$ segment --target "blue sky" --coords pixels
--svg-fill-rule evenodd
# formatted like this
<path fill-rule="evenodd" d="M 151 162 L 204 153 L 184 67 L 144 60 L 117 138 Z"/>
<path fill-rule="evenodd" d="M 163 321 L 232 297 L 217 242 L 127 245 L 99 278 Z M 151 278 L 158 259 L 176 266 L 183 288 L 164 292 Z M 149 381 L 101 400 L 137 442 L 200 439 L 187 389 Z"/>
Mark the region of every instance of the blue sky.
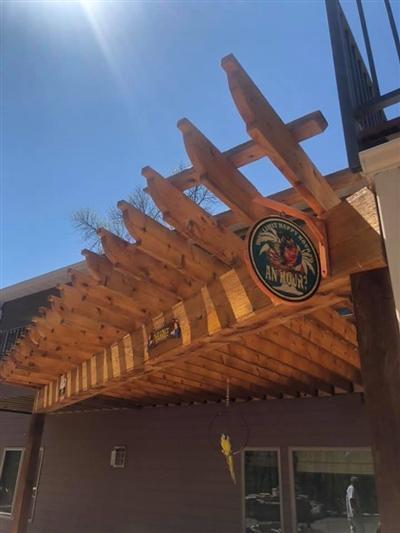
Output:
<path fill-rule="evenodd" d="M 72 211 L 81 207 L 91 207 L 101 212 L 127 195 L 135 185 L 145 183 L 139 171 L 148 164 L 167 177 L 178 162 L 187 159 L 180 132 L 176 128 L 177 120 L 186 116 L 223 151 L 247 139 L 244 125 L 232 101 L 220 59 L 233 52 L 285 122 L 319 109 L 323 112 L 330 125 L 325 133 L 304 143 L 304 147 L 323 174 L 344 168 L 346 161 L 324 1 L 221 1 L 102 2 L 84 3 L 69 1 L 27 2 L 2 0 L 1 7 L 2 158 L 1 163 L 1 287 L 7 286 L 81 260 L 82 240 L 72 229 L 68 218 Z M 399 72 L 382 0 L 364 2 L 383 92 L 398 88 Z M 266 160 L 245 168 L 244 172 L 264 195 L 285 188 L 289 185 Z M 355 0 L 342 3 L 356 34 L 361 41 Z M 394 11 L 399 13 L 399 2 L 391 0 Z"/>

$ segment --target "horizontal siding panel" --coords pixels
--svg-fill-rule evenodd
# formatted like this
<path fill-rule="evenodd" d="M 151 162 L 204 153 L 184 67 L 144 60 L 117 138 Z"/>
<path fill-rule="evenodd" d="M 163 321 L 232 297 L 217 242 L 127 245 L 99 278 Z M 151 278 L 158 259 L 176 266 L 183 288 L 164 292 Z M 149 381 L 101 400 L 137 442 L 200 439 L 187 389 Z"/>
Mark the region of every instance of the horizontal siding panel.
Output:
<path fill-rule="evenodd" d="M 227 413 L 225 405 L 209 405 L 199 406 L 55 415 L 47 416 L 42 444 L 45 449 L 34 520 L 27 533 L 241 533 L 241 463 L 239 454 L 234 459 L 238 485 L 232 484 L 224 457 L 209 444 L 209 425 L 217 413 Z M 248 447 L 279 447 L 281 452 L 283 500 L 286 533 L 290 532 L 290 514 L 288 446 L 368 446 L 370 439 L 363 405 L 359 395 L 341 395 L 330 398 L 234 403 L 229 409 L 228 415 L 239 414 L 246 422 L 250 431 Z M 30 416 L 5 413 L 1 446 L 24 446 Z M 109 466 L 111 449 L 116 445 L 125 445 L 127 449 L 125 469 L 115 469 Z M 1 533 L 10 533 L 10 521 L 2 519 L 0 523 Z"/>

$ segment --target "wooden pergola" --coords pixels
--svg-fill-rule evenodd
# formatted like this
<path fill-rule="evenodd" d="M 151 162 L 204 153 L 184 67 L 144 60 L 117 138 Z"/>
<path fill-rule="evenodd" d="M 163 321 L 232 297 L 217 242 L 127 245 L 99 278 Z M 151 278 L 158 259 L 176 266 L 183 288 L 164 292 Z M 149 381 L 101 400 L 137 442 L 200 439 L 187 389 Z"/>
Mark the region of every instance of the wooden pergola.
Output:
<path fill-rule="evenodd" d="M 124 201 L 118 203 L 126 227 L 135 242 L 130 243 L 103 229 L 99 229 L 104 255 L 84 250 L 88 274 L 70 270 L 71 283 L 59 287 L 60 297 L 51 297 L 51 309 L 42 309 L 33 324 L 0 365 L 1 378 L 7 383 L 37 388 L 34 410 L 38 417 L 97 397 L 105 404 L 139 407 L 223 401 L 228 378 L 231 397 L 237 400 L 315 396 L 364 391 L 367 379 L 374 379 L 362 372 L 355 321 L 341 316 L 340 309 L 347 308 L 352 315 L 354 297 L 357 314 L 356 274 L 386 267 L 374 194 L 367 188 L 362 176 L 345 170 L 323 177 L 301 147 L 300 142 L 323 132 L 327 125 L 319 110 L 287 124 L 283 122 L 235 58 L 229 55 L 222 62 L 233 98 L 251 140 L 222 153 L 187 119 L 178 122 L 192 167 L 168 178 L 149 167 L 143 169 L 148 191 L 171 229 L 157 222 Z M 243 237 L 247 229 L 262 218 L 283 210 L 297 221 L 307 214 L 326 228 L 329 272 L 312 298 L 296 305 L 273 302 L 256 286 L 245 265 Z M 292 188 L 271 196 L 267 202 L 238 168 L 267 156 L 287 179 Z M 229 211 L 217 216 L 210 215 L 186 196 L 183 191 L 199 184 L 204 185 L 228 207 Z M 181 334 L 148 350 L 150 332 L 169 324 L 174 318 L 180 322 Z M 314 234 L 304 227 L 305 231 L 315 243 Z"/>

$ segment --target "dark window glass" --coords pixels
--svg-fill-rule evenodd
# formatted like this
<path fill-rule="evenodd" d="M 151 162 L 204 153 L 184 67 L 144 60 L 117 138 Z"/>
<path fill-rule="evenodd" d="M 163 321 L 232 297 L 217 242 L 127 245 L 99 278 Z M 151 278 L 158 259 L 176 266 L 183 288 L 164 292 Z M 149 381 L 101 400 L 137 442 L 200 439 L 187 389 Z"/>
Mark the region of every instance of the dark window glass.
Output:
<path fill-rule="evenodd" d="M 0 480 L 0 513 L 11 515 L 19 468 L 22 455 L 22 450 L 5 450 L 5 451 Z"/>
<path fill-rule="evenodd" d="M 278 455 L 277 451 L 253 450 L 247 450 L 244 452 L 245 484 L 245 529 L 246 533 L 260 532 L 265 533 L 279 533 L 283 532 L 281 521 L 281 509 Z"/>

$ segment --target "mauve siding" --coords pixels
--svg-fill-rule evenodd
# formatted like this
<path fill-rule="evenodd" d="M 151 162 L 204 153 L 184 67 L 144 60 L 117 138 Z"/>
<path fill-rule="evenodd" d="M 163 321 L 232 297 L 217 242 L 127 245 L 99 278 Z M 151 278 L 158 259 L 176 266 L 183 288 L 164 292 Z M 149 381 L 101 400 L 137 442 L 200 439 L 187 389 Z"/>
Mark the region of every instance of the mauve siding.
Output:
<path fill-rule="evenodd" d="M 236 455 L 235 462 L 238 486 L 232 484 L 223 456 L 211 448 L 209 441 L 209 425 L 215 414 L 226 408 L 222 405 L 199 406 L 73 414 L 47 416 L 42 444 L 45 448 L 34 519 L 28 533 L 242 533 L 241 488 L 240 458 Z M 284 533 L 292 533 L 290 508 L 288 446 L 369 446 L 370 438 L 360 395 L 324 398 L 258 402 L 231 404 L 231 412 L 237 411 L 246 421 L 250 430 L 249 447 L 279 447 L 281 455 L 283 504 L 285 525 Z M 24 445 L 24 436 L 29 416 L 0 414 L 6 431 L 2 432 L 1 445 Z M 122 470 L 109 467 L 110 453 L 113 445 L 127 445 L 126 467 Z M 10 532 L 10 521 L 3 519 L 0 524 L 1 533 Z"/>

